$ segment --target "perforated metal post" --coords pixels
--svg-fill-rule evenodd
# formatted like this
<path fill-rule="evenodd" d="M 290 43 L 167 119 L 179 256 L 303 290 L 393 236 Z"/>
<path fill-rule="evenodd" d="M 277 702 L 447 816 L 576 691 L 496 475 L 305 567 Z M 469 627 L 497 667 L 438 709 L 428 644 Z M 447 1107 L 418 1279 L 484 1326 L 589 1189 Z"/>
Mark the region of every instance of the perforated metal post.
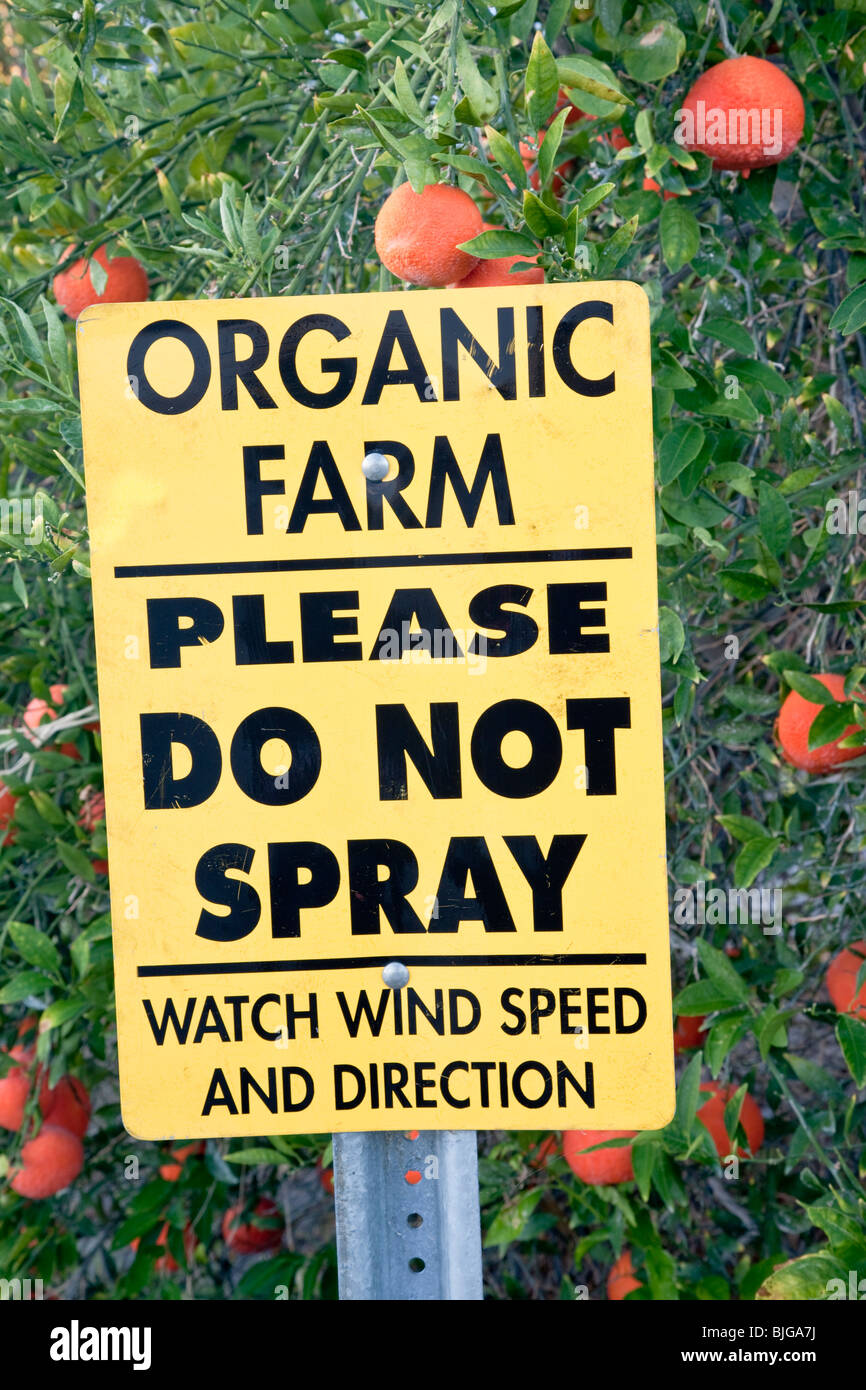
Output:
<path fill-rule="evenodd" d="M 480 1300 L 482 1296 L 481 1242 L 476 1133 L 472 1131 L 410 1131 L 391 1133 L 352 1133 L 334 1136 L 334 1171 L 340 1299 L 345 1300 Z"/>

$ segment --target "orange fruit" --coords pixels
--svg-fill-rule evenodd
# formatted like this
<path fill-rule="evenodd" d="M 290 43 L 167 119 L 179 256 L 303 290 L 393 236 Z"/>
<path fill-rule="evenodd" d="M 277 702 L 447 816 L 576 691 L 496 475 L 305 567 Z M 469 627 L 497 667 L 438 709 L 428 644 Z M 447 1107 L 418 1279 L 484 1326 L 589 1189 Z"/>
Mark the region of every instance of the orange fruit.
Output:
<path fill-rule="evenodd" d="M 464 288 L 544 283 L 544 269 L 518 255 L 486 259 L 479 259 L 474 267 L 464 279 L 448 286 Z M 491 224 L 482 223 L 482 231 L 491 231 L 502 230 Z M 528 268 L 512 274 L 509 269 L 516 264 L 524 265 Z"/>
<path fill-rule="evenodd" d="M 856 992 L 856 984 L 857 976 L 866 959 L 866 940 L 860 940 L 852 943 L 833 958 L 826 972 L 825 981 L 833 1003 L 838 1012 L 854 1014 L 866 1019 L 866 983 Z"/>
<path fill-rule="evenodd" d="M 782 748 L 784 757 L 789 764 L 812 773 L 827 773 L 842 763 L 864 755 L 864 748 L 839 748 L 839 739 L 811 750 L 808 746 L 808 737 L 811 726 L 823 707 L 804 698 L 795 691 L 790 691 L 782 705 L 775 731 Z M 813 678 L 819 682 L 838 700 L 844 700 L 844 676 L 835 674 L 817 674 Z M 858 725 L 852 724 L 847 727 L 840 739 L 858 731 Z"/>
<path fill-rule="evenodd" d="M 684 148 L 701 151 L 713 159 L 714 168 L 724 170 L 749 170 L 777 164 L 789 156 L 802 136 L 805 119 L 804 102 L 799 89 L 781 69 L 765 59 L 751 56 L 725 59 L 701 74 L 684 99 L 681 110 L 691 113 L 695 122 L 694 139 L 684 141 Z M 698 102 L 703 102 L 706 121 L 703 142 L 700 138 Z M 714 132 L 713 111 L 724 112 L 724 128 Z M 735 112 L 757 112 L 757 118 L 744 119 Z M 780 147 L 775 153 L 771 148 L 777 135 Z M 715 133 L 726 136 L 723 141 L 712 139 Z"/>
<path fill-rule="evenodd" d="M 103 859 L 93 860 L 92 865 L 94 872 L 98 875 L 107 876 L 108 872 L 108 861 Z"/>
<path fill-rule="evenodd" d="M 732 1145 L 724 1124 L 724 1112 L 726 1104 L 739 1088 L 734 1085 L 722 1086 L 713 1081 L 702 1083 L 700 1087 L 701 1092 L 708 1093 L 710 1097 L 697 1111 L 697 1115 L 710 1134 L 720 1158 L 724 1159 L 732 1153 Z M 747 1092 L 743 1100 L 740 1120 L 746 1136 L 749 1153 L 755 1154 L 763 1142 L 765 1130 L 763 1116 L 754 1098 Z M 746 1156 L 747 1151 L 740 1147 L 738 1153 L 740 1157 Z"/>
<path fill-rule="evenodd" d="M 194 1141 L 171 1150 L 171 1156 L 176 1162 L 162 1164 L 159 1169 L 160 1176 L 167 1181 L 177 1181 L 181 1176 L 184 1162 L 189 1156 L 202 1154 L 205 1150 L 205 1143 L 201 1141 Z"/>
<path fill-rule="evenodd" d="M 26 1072 L 15 1066 L 4 1077 L 0 1078 L 0 1127 L 13 1131 L 18 1131 L 22 1124 L 25 1106 L 30 1088 L 30 1079 Z"/>
<path fill-rule="evenodd" d="M 39 1106 L 46 1124 L 63 1128 L 82 1139 L 86 1132 L 91 1112 L 91 1105 L 88 1091 L 78 1078 L 67 1075 L 62 1078 L 53 1089 L 48 1086 L 47 1081 L 43 1082 L 39 1098 Z"/>
<path fill-rule="evenodd" d="M 593 1185 L 614 1184 L 631 1180 L 634 1176 L 632 1164 L 632 1146 L 626 1146 L 586 1153 L 586 1149 L 607 1140 L 635 1137 L 636 1131 L 603 1131 L 566 1131 L 563 1135 L 563 1154 L 573 1172 L 586 1183 Z"/>
<path fill-rule="evenodd" d="M 0 780 L 0 833 L 6 832 L 0 840 L 0 845 L 8 845 L 13 843 L 15 838 L 15 827 L 10 828 L 18 798 Z"/>
<path fill-rule="evenodd" d="M 41 698 L 35 697 L 31 699 L 24 711 L 23 719 L 25 726 L 32 730 L 37 729 L 42 723 L 54 721 L 57 717 L 57 709 L 63 704 L 67 686 L 63 684 L 55 684 L 49 687 L 49 691 L 54 708 Z M 59 748 L 60 752 L 76 760 L 80 760 L 80 754 L 73 743 L 63 743 Z M 58 751 L 56 747 L 50 751 Z"/>
<path fill-rule="evenodd" d="M 626 1247 L 610 1269 L 607 1281 L 607 1296 L 610 1301 L 624 1300 L 630 1292 L 643 1287 L 642 1282 L 635 1277 L 630 1250 Z"/>
<path fill-rule="evenodd" d="M 109 259 L 105 248 L 100 246 L 91 259 L 97 260 L 106 272 L 107 278 L 103 293 L 97 294 L 91 279 L 89 261 L 85 258 L 77 260 L 54 277 L 52 287 L 57 302 L 69 317 L 77 319 L 84 309 L 95 303 L 125 303 L 145 301 L 149 295 L 149 282 L 145 269 L 135 257 L 119 256 Z M 66 259 L 68 250 L 60 260 Z"/>
<path fill-rule="evenodd" d="M 279 1249 L 284 1233 L 284 1219 L 278 1207 L 270 1198 L 261 1197 L 244 1220 L 245 1210 L 241 1204 L 230 1207 L 223 1216 L 222 1234 L 230 1250 L 238 1254 L 249 1254 Z"/>
<path fill-rule="evenodd" d="M 677 1016 L 673 1037 L 675 1054 L 678 1054 L 688 1050 L 701 1047 L 706 1040 L 706 1033 L 701 1031 L 706 1016 Z"/>
<path fill-rule="evenodd" d="M 624 133 L 620 126 L 615 126 L 606 137 L 616 151 L 629 147 L 633 143 Z"/>
<path fill-rule="evenodd" d="M 395 275 L 414 284 L 429 287 L 443 287 L 466 278 L 478 258 L 458 249 L 458 244 L 470 240 L 481 233 L 483 223 L 480 211 L 470 196 L 458 187 L 446 184 L 427 185 L 421 194 L 416 194 L 409 183 L 403 183 L 392 191 L 380 209 L 375 222 L 375 247 L 382 263 Z"/>
<path fill-rule="evenodd" d="M 22 1146 L 20 1158 L 23 1166 L 12 1171 L 10 1186 L 21 1196 L 36 1199 L 52 1196 L 70 1185 L 81 1171 L 84 1161 L 84 1152 L 80 1139 L 68 1130 L 51 1124 L 43 1124 L 38 1134 Z"/>

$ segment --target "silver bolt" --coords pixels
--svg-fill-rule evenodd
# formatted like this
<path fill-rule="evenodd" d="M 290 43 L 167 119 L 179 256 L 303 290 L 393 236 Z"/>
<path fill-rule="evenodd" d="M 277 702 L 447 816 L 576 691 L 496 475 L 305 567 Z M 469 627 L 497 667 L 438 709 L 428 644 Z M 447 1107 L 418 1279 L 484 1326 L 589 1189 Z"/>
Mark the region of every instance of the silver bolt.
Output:
<path fill-rule="evenodd" d="M 404 964 L 394 961 L 384 967 L 382 973 L 383 982 L 389 987 L 398 990 L 403 988 L 408 982 L 410 977 L 408 968 Z"/>
<path fill-rule="evenodd" d="M 365 456 L 362 465 L 362 472 L 368 480 L 377 482 L 385 479 L 390 469 L 390 463 L 387 457 L 377 451 Z"/>

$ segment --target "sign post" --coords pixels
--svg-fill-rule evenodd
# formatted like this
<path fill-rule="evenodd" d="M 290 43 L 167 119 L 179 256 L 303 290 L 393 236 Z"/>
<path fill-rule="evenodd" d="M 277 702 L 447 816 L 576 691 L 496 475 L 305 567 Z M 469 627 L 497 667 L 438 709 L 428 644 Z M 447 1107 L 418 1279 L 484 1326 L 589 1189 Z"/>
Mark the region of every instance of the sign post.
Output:
<path fill-rule="evenodd" d="M 361 1194 L 374 1192 L 384 1164 L 403 1164 L 400 1133 L 437 1131 L 438 1179 L 421 1178 L 408 1249 L 435 1237 L 467 1264 L 463 1286 L 450 1258 L 434 1294 L 475 1286 L 479 1262 L 452 1225 L 469 1211 L 468 1195 L 434 1198 L 479 1128 L 658 1128 L 674 1110 L 655 554 L 648 300 L 636 284 L 611 283 L 91 307 L 78 327 L 112 899 L 122 1111 L 130 1133 L 148 1139 L 327 1131 L 336 1135 L 340 1251 L 360 1273 L 343 1273 L 347 1298 L 386 1276 L 360 1266 Z"/>

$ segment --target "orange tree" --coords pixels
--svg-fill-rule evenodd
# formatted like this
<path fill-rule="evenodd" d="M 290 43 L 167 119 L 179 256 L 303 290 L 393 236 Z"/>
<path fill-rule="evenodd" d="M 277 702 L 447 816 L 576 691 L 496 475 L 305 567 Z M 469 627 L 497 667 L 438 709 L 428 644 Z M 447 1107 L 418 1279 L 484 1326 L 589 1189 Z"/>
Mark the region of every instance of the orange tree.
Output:
<path fill-rule="evenodd" d="M 85 503 L 68 278 L 87 273 L 90 294 L 108 295 L 116 256 L 136 258 L 154 299 L 386 290 L 401 284 L 376 254 L 375 217 L 393 186 L 448 184 L 470 196 L 489 230 L 452 244 L 459 265 L 510 258 L 537 261 L 549 280 L 626 277 L 643 284 L 652 306 L 660 590 L 674 974 L 680 1045 L 677 1115 L 665 1131 L 615 1139 L 631 1160 L 588 1168 L 623 1180 L 586 1182 L 541 1135 L 482 1135 L 482 1198 L 492 1296 L 602 1296 L 608 1268 L 630 1250 L 630 1298 L 830 1297 L 850 1272 L 865 1275 L 863 1168 L 866 1029 L 855 994 L 863 983 L 864 772 L 855 751 L 866 743 L 861 598 L 866 501 L 860 506 L 866 307 L 863 165 L 866 23 L 856 0 L 690 0 L 388 4 L 321 0 L 184 3 L 19 0 L 1 8 L 3 183 L 0 496 L 0 743 L 0 1004 L 2 1008 L 0 1271 L 41 1277 L 60 1294 L 333 1297 L 333 1254 L 325 1225 L 303 1250 L 288 1247 L 270 1201 L 327 1152 L 323 1136 L 213 1143 L 176 1155 L 129 1138 L 120 1124 L 115 1075 L 111 954 Z M 707 133 L 711 106 L 766 114 L 767 128 Z M 823 989 L 826 962 L 858 941 L 845 959 L 847 994 Z M 235 1228 L 261 1256 L 241 1274 Z M 705 91 L 703 129 L 682 123 Z"/>

